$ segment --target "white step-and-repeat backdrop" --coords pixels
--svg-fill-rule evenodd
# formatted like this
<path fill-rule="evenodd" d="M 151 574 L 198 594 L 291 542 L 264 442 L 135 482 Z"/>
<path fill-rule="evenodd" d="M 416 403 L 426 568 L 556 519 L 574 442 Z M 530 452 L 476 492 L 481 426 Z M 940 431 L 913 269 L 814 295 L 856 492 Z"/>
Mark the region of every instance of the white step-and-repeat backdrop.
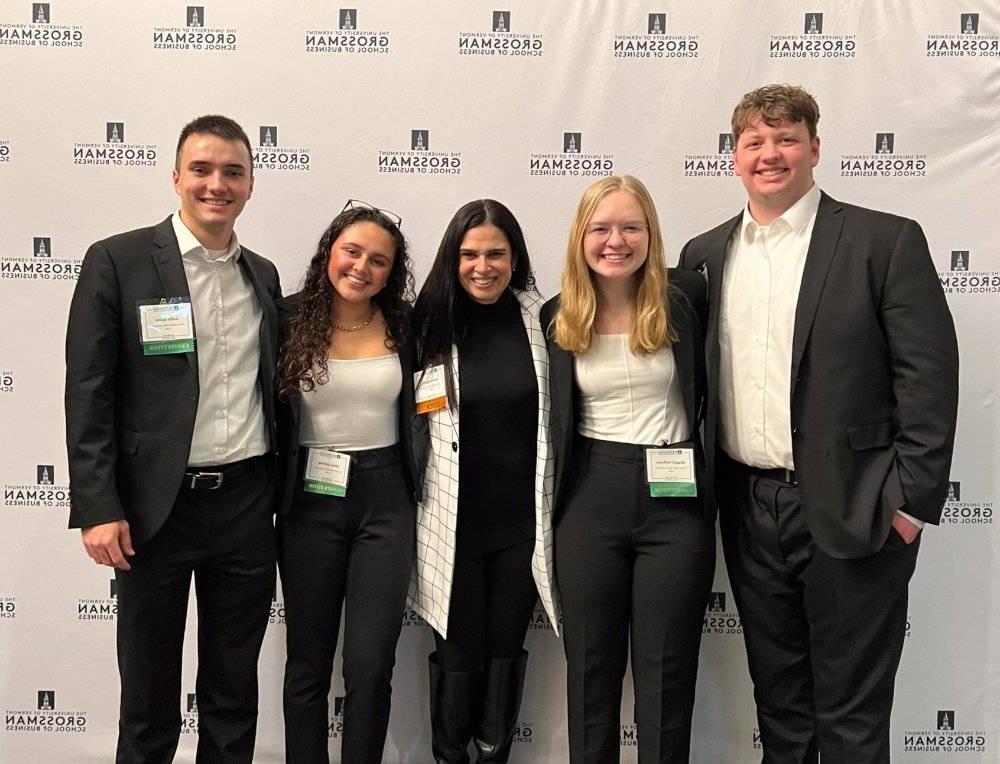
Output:
<path fill-rule="evenodd" d="M 321 231 L 350 196 L 399 212 L 414 252 L 420 283 L 453 210 L 473 198 L 494 197 L 511 206 L 525 230 L 543 293 L 555 293 L 569 220 L 582 190 L 597 176 L 630 172 L 646 181 L 657 203 L 672 263 L 685 240 L 738 212 L 745 195 L 732 170 L 728 115 L 743 92 L 772 80 L 804 84 L 822 107 L 819 184 L 835 197 L 917 218 L 925 228 L 958 329 L 962 360 L 960 421 L 951 495 L 940 527 L 927 529 L 913 585 L 907 639 L 897 690 L 892 742 L 898 761 L 996 762 L 1000 756 L 1000 538 L 993 519 L 997 466 L 1000 288 L 1000 228 L 996 224 L 1000 164 L 1000 6 L 997 0 L 861 0 L 484 2 L 480 0 L 277 2 L 230 0 L 159 1 L 5 0 L 0 7 L 0 407 L 4 436 L 0 442 L 0 711 L 0 761 L 108 761 L 115 743 L 118 687 L 114 645 L 116 601 L 110 571 L 90 563 L 75 532 L 66 531 L 68 496 L 62 413 L 63 343 L 68 302 L 84 251 L 97 238 L 160 221 L 178 205 L 169 181 L 177 132 L 190 117 L 222 112 L 242 122 L 256 147 L 256 190 L 237 226 L 241 240 L 278 263 L 286 292 L 295 290 Z M 761 756 L 738 616 L 721 565 L 705 620 L 693 759 L 700 762 L 752 762 Z M 525 762 L 565 762 L 564 666 L 560 644 L 540 613 L 529 635 L 530 671 L 512 759 Z M 387 762 L 429 759 L 426 660 L 433 639 L 410 613 L 400 640 Z M 277 590 L 261 662 L 260 763 L 282 760 L 283 602 Z M 193 639 L 189 637 L 182 699 L 184 726 L 178 761 L 192 761 L 197 729 Z M 331 700 L 330 749 L 338 756 L 342 694 L 338 663 Z M 623 761 L 635 761 L 635 728 L 628 694 L 622 712 Z"/>

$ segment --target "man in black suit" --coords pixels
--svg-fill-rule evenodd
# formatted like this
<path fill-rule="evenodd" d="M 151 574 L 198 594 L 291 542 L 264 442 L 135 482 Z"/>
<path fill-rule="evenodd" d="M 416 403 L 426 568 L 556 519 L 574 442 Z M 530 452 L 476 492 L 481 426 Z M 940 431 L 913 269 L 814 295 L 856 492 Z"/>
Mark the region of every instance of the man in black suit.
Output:
<path fill-rule="evenodd" d="M 812 171 L 819 158 L 816 100 L 798 86 L 768 85 L 745 95 L 733 113 L 734 165 L 749 195 L 743 213 L 686 244 L 680 266 L 706 272 L 709 283 L 707 454 L 716 460 L 716 485 L 728 571 L 743 625 L 766 762 L 813 762 L 858 764 L 889 761 L 889 724 L 895 676 L 904 640 L 908 582 L 913 572 L 923 523 L 937 523 L 946 496 L 956 422 L 958 353 L 953 323 L 922 231 L 915 221 L 835 201 L 814 186 Z"/>
<path fill-rule="evenodd" d="M 275 424 L 273 390 L 277 336 L 274 300 L 281 296 L 277 271 L 269 261 L 240 246 L 232 229 L 253 189 L 252 152 L 244 130 L 229 118 L 211 115 L 195 119 L 180 132 L 173 178 L 181 209 L 157 225 L 114 236 L 92 245 L 86 254 L 70 308 L 67 333 L 65 398 L 71 494 L 70 528 L 81 528 L 84 547 L 95 563 L 115 567 L 118 598 L 118 661 L 122 687 L 117 762 L 167 762 L 173 759 L 180 728 L 181 655 L 190 583 L 194 576 L 198 610 L 198 761 L 251 762 L 254 747 L 257 709 L 257 660 L 267 620 L 275 573 L 273 528 Z"/>

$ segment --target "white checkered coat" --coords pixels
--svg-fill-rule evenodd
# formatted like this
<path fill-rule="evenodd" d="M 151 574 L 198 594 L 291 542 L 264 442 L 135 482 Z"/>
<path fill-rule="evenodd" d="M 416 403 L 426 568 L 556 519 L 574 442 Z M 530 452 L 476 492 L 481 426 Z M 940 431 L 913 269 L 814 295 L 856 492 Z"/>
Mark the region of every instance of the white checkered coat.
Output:
<path fill-rule="evenodd" d="M 416 564 L 411 578 L 410 597 L 412 607 L 441 635 L 446 638 L 455 554 L 459 483 L 459 451 L 453 450 L 452 443 L 459 443 L 459 361 L 457 348 L 453 347 L 451 359 L 455 398 L 450 408 L 429 413 L 430 445 L 424 483 L 424 497 L 418 506 Z M 558 634 L 558 598 L 554 578 L 552 519 L 552 498 L 554 466 L 550 434 L 550 405 L 547 349 L 539 318 L 543 300 L 537 292 L 512 289 L 519 302 L 530 345 L 537 380 L 539 413 L 538 418 L 534 500 L 535 518 L 535 542 L 532 563 L 532 571 L 541 602 L 554 628 Z"/>

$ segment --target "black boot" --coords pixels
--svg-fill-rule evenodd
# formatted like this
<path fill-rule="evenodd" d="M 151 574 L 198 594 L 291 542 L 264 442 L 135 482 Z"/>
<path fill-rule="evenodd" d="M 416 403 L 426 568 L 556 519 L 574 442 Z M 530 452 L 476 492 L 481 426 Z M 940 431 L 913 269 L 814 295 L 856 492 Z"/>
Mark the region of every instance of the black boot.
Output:
<path fill-rule="evenodd" d="M 432 750 L 436 764 L 466 764 L 470 762 L 467 750 L 471 738 L 482 682 L 482 667 L 466 672 L 456 672 L 443 670 L 436 661 L 436 652 L 429 656 L 430 683 L 430 704 L 432 735 Z"/>
<path fill-rule="evenodd" d="M 507 658 L 490 658 L 486 665 L 484 702 L 474 742 L 479 752 L 479 762 L 507 762 L 522 697 L 528 653 L 523 650 L 519 656 Z"/>

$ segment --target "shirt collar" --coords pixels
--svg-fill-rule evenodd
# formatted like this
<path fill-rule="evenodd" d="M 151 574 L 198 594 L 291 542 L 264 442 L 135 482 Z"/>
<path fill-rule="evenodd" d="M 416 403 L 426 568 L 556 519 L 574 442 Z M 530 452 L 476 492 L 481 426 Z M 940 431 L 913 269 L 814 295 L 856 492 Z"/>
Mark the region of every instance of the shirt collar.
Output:
<path fill-rule="evenodd" d="M 241 247 L 234 231 L 228 246 L 221 255 L 209 258 L 207 250 L 198 240 L 182 220 L 179 213 L 172 214 L 171 221 L 180 252 L 182 257 L 193 254 L 214 262 L 222 262 L 232 258 L 234 262 L 241 256 Z"/>
<path fill-rule="evenodd" d="M 816 216 L 821 196 L 819 186 L 814 183 L 806 193 L 800 199 L 781 215 L 772 222 L 768 228 L 781 221 L 796 234 L 801 234 Z M 757 233 L 762 227 L 754 221 L 747 202 L 744 209 L 740 232 L 743 242 L 753 242 Z"/>

